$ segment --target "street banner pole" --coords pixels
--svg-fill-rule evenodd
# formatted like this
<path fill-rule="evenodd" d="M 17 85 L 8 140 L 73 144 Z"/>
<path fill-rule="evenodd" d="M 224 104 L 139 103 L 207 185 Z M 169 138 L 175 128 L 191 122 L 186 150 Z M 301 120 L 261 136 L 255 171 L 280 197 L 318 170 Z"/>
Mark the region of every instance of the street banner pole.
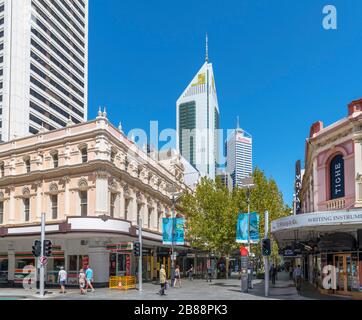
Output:
<path fill-rule="evenodd" d="M 140 246 L 140 251 L 138 267 L 138 275 L 139 287 L 139 291 L 141 291 L 143 290 L 142 277 L 142 266 L 143 254 L 142 235 L 142 218 L 140 215 L 139 222 L 139 234 L 138 234 Z"/>
<path fill-rule="evenodd" d="M 42 213 L 41 218 L 41 253 L 40 258 L 42 262 L 44 255 L 44 254 L 45 230 L 45 213 Z M 45 294 L 44 291 L 45 265 L 42 263 L 40 263 L 40 296 L 43 297 L 44 297 Z"/>
<path fill-rule="evenodd" d="M 264 260 L 265 278 L 265 297 L 268 297 L 269 295 L 269 258 L 268 256 L 264 256 Z M 265 211 L 265 215 L 264 219 L 265 223 L 264 230 L 265 228 L 265 233 L 264 238 L 266 239 L 268 238 L 269 220 L 269 215 L 268 211 Z"/>

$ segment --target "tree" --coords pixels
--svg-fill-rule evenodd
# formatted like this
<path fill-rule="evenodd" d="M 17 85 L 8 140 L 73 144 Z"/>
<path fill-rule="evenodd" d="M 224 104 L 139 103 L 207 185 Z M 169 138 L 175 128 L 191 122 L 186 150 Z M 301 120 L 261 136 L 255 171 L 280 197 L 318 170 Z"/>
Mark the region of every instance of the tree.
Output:
<path fill-rule="evenodd" d="M 240 245 L 236 243 L 236 229 L 237 217 L 239 212 L 247 212 L 247 193 L 245 189 L 235 188 L 231 193 L 219 180 L 213 181 L 204 177 L 197 187 L 194 193 L 187 193 L 182 199 L 182 205 L 184 212 L 187 217 L 186 236 L 191 245 L 196 248 L 214 253 L 220 256 L 225 257 L 227 261 L 226 266 L 228 274 L 228 261 L 230 256 Z M 264 173 L 257 168 L 253 174 L 255 188 L 251 190 L 250 198 L 251 200 L 251 210 L 260 213 L 260 235 L 264 235 L 264 213 L 267 209 L 269 212 L 270 221 L 288 214 L 289 210 L 284 204 L 282 196 L 274 180 L 266 178 Z M 257 262 L 261 262 L 261 250 L 260 246 L 253 246 L 253 253 L 255 253 Z M 278 257 L 277 249 L 274 245 L 272 256 L 274 258 Z"/>

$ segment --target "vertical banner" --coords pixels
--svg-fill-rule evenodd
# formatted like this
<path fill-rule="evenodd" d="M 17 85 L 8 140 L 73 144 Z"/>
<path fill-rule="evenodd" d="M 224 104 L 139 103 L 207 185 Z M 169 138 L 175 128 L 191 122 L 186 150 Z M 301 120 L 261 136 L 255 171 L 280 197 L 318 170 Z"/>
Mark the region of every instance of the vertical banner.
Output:
<path fill-rule="evenodd" d="M 184 245 L 185 243 L 184 235 L 185 235 L 184 229 L 185 219 L 183 218 L 163 218 L 163 244 L 166 245 L 172 245 L 172 243 L 175 245 Z"/>
<path fill-rule="evenodd" d="M 185 219 L 183 218 L 175 218 L 174 221 L 175 221 L 174 244 L 179 245 L 184 245 L 185 243 L 185 234 L 184 229 Z"/>
<path fill-rule="evenodd" d="M 248 214 L 246 213 L 239 213 L 238 217 L 236 235 L 236 242 L 239 243 L 248 243 Z"/>
<path fill-rule="evenodd" d="M 249 217 L 248 213 L 239 213 L 238 217 L 236 235 L 236 242 L 238 243 L 247 244 L 249 239 Z M 259 226 L 260 218 L 259 214 L 253 212 L 251 213 L 250 214 L 250 243 L 259 243 L 260 239 L 259 232 Z"/>
<path fill-rule="evenodd" d="M 163 233 L 163 244 L 166 245 L 172 245 L 172 237 L 173 239 L 172 231 L 172 227 L 173 219 L 171 218 L 163 218 L 163 227 L 162 225 Z"/>
<path fill-rule="evenodd" d="M 259 231 L 260 215 L 254 212 L 252 213 L 250 213 L 250 242 L 255 244 L 259 243 L 260 240 Z"/>

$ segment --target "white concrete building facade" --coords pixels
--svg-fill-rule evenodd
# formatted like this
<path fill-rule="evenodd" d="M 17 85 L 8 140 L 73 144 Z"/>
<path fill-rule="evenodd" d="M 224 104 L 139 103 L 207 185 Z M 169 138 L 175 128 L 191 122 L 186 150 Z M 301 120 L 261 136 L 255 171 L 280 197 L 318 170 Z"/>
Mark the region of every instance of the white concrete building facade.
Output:
<path fill-rule="evenodd" d="M 76 0 L 72 1 L 58 0 L 0 0 L 0 96 L 1 124 L 0 133 L 2 141 L 7 141 L 31 134 L 37 134 L 41 129 L 52 130 L 66 126 L 67 122 L 79 123 L 87 120 L 88 54 L 88 0 Z"/>

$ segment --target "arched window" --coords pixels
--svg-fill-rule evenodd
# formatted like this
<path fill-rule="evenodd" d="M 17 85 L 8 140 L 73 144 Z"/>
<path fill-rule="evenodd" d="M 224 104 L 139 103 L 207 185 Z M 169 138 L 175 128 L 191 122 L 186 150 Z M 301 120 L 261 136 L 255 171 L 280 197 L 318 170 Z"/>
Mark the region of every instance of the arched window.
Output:
<path fill-rule="evenodd" d="M 331 162 L 330 163 L 330 199 L 332 200 L 344 197 L 345 195 L 345 189 L 344 168 L 344 162 L 343 155 L 339 154 L 332 158 Z"/>

